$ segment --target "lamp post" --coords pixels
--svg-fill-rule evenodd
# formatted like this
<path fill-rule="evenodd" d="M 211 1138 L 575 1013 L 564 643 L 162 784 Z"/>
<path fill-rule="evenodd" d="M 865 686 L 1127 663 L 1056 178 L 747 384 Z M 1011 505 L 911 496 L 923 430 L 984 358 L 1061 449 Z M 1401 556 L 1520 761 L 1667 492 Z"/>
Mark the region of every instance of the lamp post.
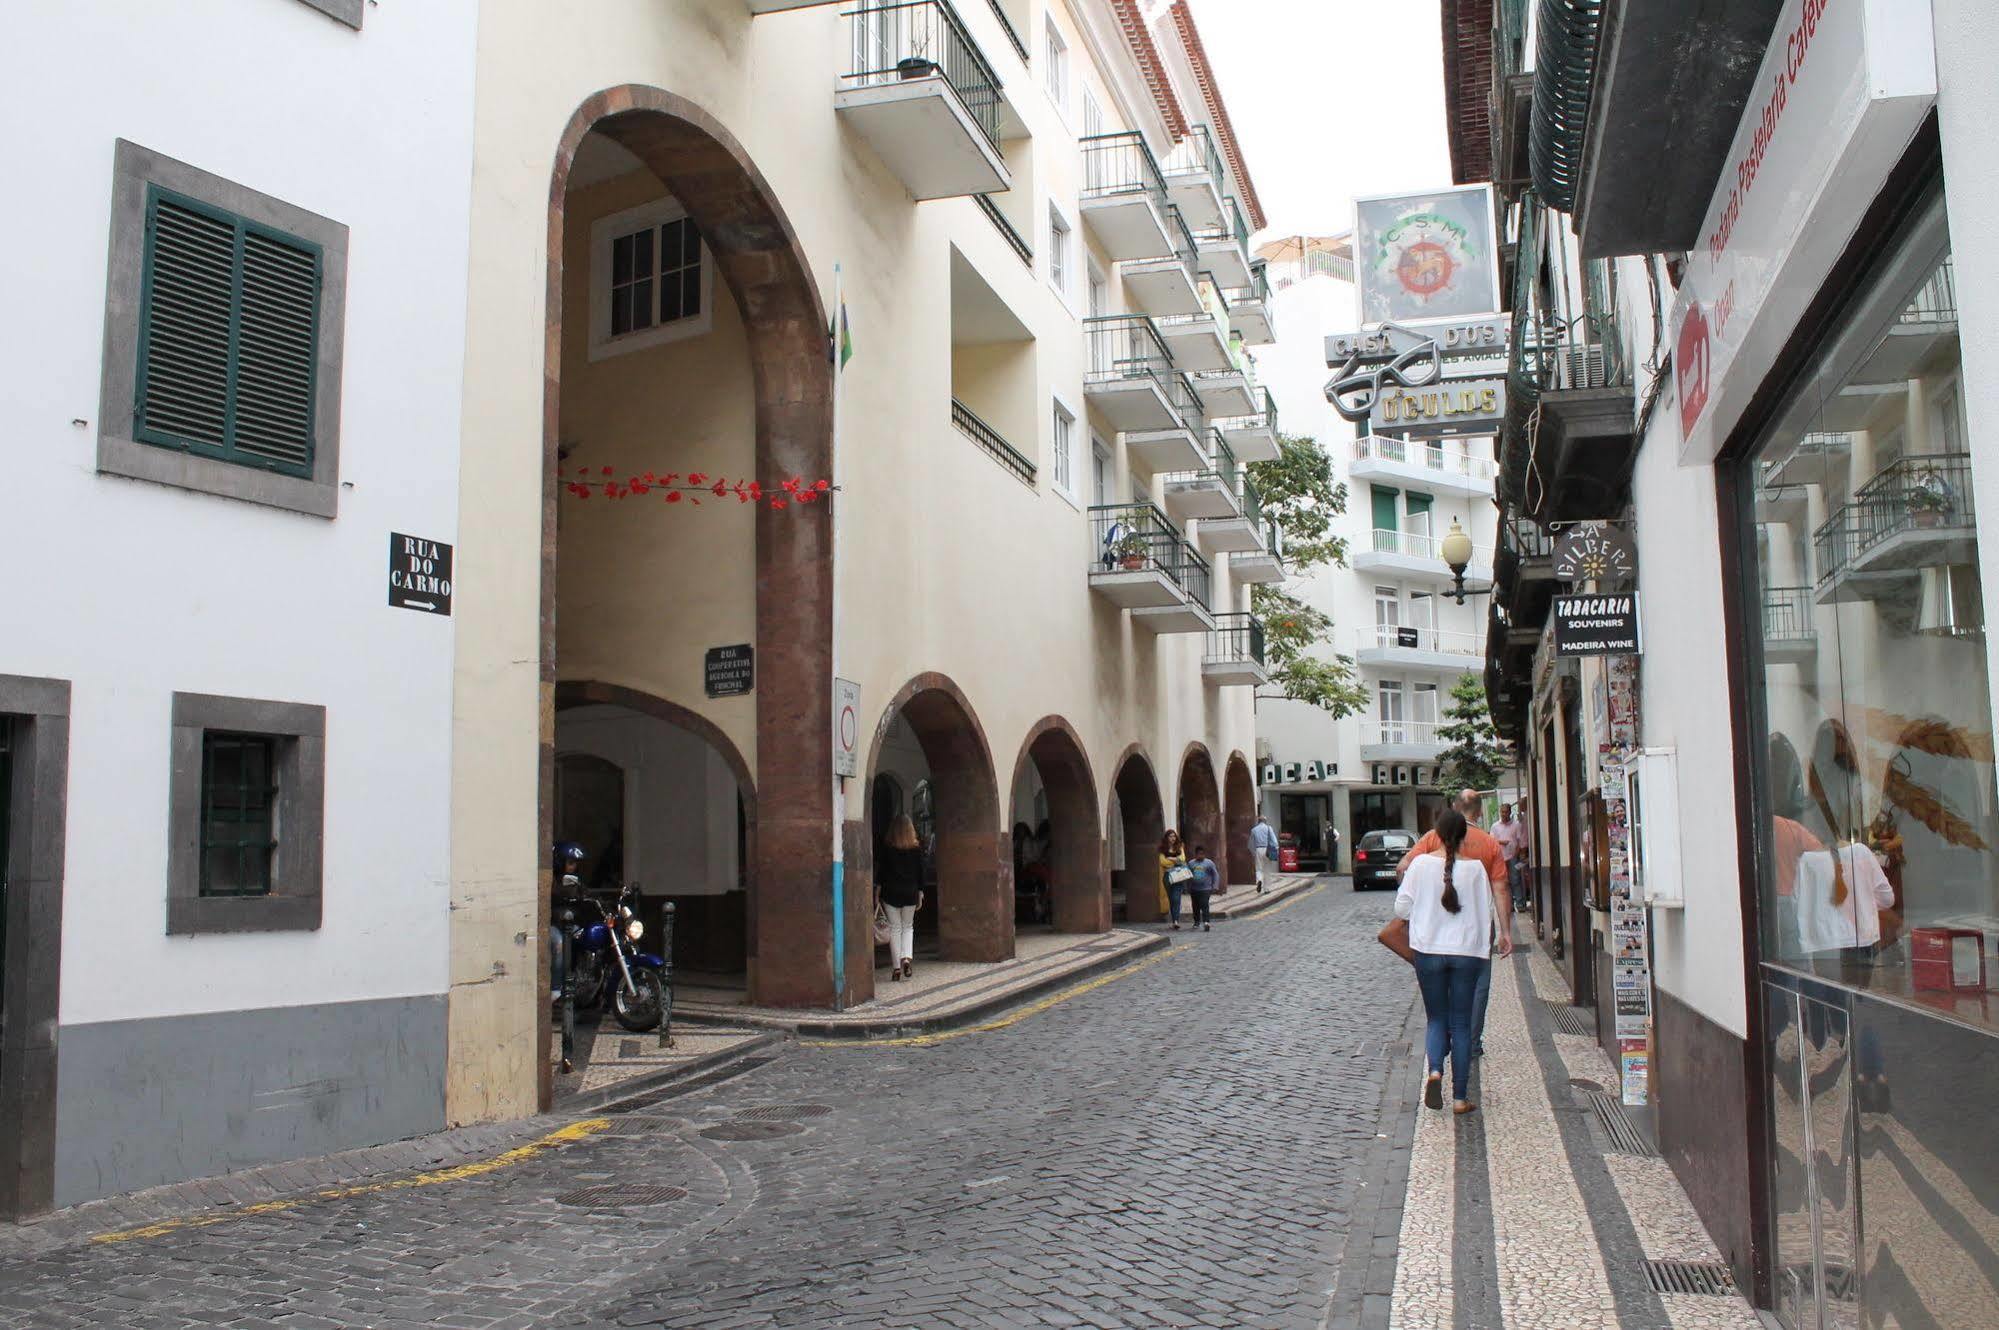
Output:
<path fill-rule="evenodd" d="M 1466 592 L 1465 576 L 1473 554 L 1472 542 L 1458 520 L 1454 517 L 1449 531 L 1442 541 L 1441 550 L 1442 556 L 1452 572 L 1454 581 L 1453 592 L 1455 602 L 1460 605 L 1464 604 Z"/>

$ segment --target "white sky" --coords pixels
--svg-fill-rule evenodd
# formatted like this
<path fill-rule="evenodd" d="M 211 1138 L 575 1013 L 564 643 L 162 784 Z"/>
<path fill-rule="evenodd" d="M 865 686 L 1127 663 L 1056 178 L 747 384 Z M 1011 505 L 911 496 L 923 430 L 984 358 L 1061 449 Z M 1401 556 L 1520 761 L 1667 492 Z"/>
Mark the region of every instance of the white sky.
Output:
<path fill-rule="evenodd" d="M 1450 184 L 1442 85 L 1438 0 L 1189 0 L 1267 220 L 1269 234 L 1328 234 L 1351 228 L 1353 197 L 1437 188 Z"/>

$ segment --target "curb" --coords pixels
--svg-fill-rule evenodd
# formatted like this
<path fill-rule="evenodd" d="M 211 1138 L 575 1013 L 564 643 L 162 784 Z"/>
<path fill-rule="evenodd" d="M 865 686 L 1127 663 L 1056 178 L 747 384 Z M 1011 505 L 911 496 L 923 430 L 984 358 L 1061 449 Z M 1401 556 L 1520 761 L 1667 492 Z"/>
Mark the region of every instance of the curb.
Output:
<path fill-rule="evenodd" d="M 1273 895 L 1265 893 L 1268 898 L 1223 916 L 1222 923 L 1252 917 L 1285 902 L 1294 900 L 1335 880 L 1337 875 L 1317 874 L 1308 883 L 1294 889 Z M 1252 885 L 1248 890 L 1251 898 L 1256 896 Z"/>
<path fill-rule="evenodd" d="M 1140 944 L 1072 970 L 1047 975 L 1021 988 L 984 998 L 958 1009 L 928 1017 L 902 1017 L 863 1022 L 828 1022 L 808 1019 L 775 1027 L 804 1037 L 834 1040 L 861 1040 L 941 1032 L 972 1024 L 1048 993 L 1127 966 L 1152 953 L 1172 946 L 1170 937 L 1156 934 Z M 702 1024 L 728 1024 L 724 1018 L 689 1014 L 676 1016 L 676 1020 Z"/>
<path fill-rule="evenodd" d="M 780 1042 L 783 1037 L 780 1032 L 772 1031 L 751 1038 L 742 1043 L 691 1058 L 684 1063 L 630 1078 L 615 1085 L 579 1093 L 550 1108 L 549 1116 L 584 1114 L 608 1104 L 731 1064 Z"/>

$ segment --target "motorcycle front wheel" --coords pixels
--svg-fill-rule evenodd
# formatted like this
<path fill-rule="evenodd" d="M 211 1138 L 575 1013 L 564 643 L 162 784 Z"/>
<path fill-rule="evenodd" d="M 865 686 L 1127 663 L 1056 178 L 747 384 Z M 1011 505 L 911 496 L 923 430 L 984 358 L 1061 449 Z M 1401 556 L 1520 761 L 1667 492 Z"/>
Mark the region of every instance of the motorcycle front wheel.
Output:
<path fill-rule="evenodd" d="M 658 1027 L 663 1017 L 665 1005 L 665 989 L 659 973 L 653 970 L 634 967 L 631 972 L 633 991 L 628 991 L 622 983 L 617 984 L 613 998 L 614 1015 L 620 1025 L 633 1032 L 646 1032 Z"/>

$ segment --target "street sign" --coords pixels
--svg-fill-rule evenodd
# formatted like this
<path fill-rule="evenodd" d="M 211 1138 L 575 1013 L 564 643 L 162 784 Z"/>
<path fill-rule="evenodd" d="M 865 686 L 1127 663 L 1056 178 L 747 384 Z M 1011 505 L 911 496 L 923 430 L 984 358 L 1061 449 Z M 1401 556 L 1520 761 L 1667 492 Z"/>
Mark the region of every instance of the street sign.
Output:
<path fill-rule="evenodd" d="M 749 644 L 737 644 L 707 649 L 704 660 L 704 675 L 706 695 L 712 698 L 748 694 L 754 688 L 754 648 Z"/>
<path fill-rule="evenodd" d="M 1554 550 L 1552 562 L 1553 576 L 1560 581 L 1623 581 L 1636 576 L 1637 555 L 1634 542 L 1627 531 L 1604 522 L 1586 522 L 1573 525 L 1563 533 Z"/>
<path fill-rule="evenodd" d="M 1578 595 L 1558 596 L 1553 599 L 1553 622 L 1555 654 L 1559 656 L 1636 655 L 1640 653 L 1638 597 L 1634 592 L 1608 595 Z"/>
<path fill-rule="evenodd" d="M 1325 335 L 1324 344 L 1325 362 L 1330 369 L 1351 363 L 1357 367 L 1390 361 L 1402 353 L 1433 340 L 1444 357 L 1497 356 L 1507 353 L 1510 335 L 1510 316 L 1497 315 L 1409 325 L 1386 323 L 1373 328 Z"/>
<path fill-rule="evenodd" d="M 389 562 L 388 605 L 448 616 L 451 611 L 453 546 L 391 531 Z"/>
<path fill-rule="evenodd" d="M 833 711 L 833 746 L 835 774 L 842 777 L 853 777 L 858 773 L 858 717 L 860 702 L 860 688 L 857 682 L 836 678 L 834 682 Z"/>
<path fill-rule="evenodd" d="M 1371 433 L 1417 437 L 1437 437 L 1455 434 L 1493 434 L 1506 415 L 1506 383 L 1503 377 L 1444 380 L 1424 388 L 1387 387 L 1375 398 L 1368 416 Z"/>

